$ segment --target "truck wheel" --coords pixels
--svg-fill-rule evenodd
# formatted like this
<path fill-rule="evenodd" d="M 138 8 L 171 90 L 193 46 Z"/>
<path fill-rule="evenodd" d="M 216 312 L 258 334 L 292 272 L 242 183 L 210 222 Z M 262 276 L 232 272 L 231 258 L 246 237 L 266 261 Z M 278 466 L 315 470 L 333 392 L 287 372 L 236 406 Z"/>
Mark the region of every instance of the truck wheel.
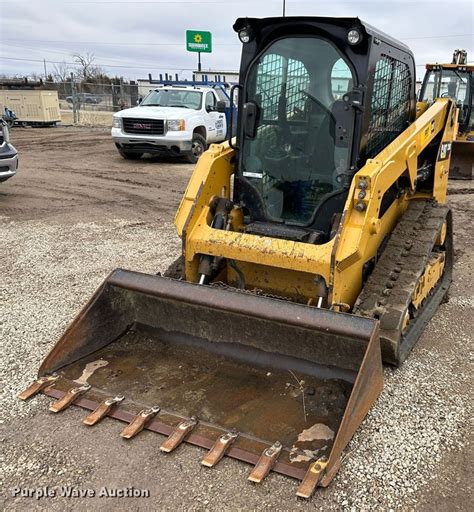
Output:
<path fill-rule="evenodd" d="M 191 151 L 187 156 L 188 163 L 196 163 L 203 152 L 207 149 L 207 145 L 205 139 L 201 135 L 197 133 L 193 135 Z"/>
<path fill-rule="evenodd" d="M 140 159 L 143 155 L 143 153 L 129 152 L 125 151 L 122 149 L 118 149 L 118 150 L 120 154 L 124 159 L 131 160 L 136 160 Z"/>

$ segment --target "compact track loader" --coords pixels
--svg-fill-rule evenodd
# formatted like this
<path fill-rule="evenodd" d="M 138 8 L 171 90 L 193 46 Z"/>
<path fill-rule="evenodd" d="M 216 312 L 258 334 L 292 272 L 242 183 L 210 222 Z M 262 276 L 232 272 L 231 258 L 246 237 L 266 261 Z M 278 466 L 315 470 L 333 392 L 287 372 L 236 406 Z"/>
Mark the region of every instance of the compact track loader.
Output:
<path fill-rule="evenodd" d="M 168 454 L 185 441 L 207 449 L 202 465 L 213 468 L 225 454 L 253 465 L 248 480 L 260 483 L 271 470 L 302 480 L 297 495 L 309 498 L 318 484 L 326 487 L 339 468 L 342 452 L 383 388 L 382 360 L 398 366 L 406 357 L 449 288 L 453 258 L 451 212 L 445 205 L 451 146 L 457 124 L 457 105 L 449 98 L 438 99 L 416 119 L 414 56 L 407 47 L 355 18 L 298 18 L 238 19 L 234 26 L 243 45 L 238 91 L 237 137 L 207 150 L 197 164 L 176 215 L 175 224 L 182 241 L 182 255 L 162 277 L 118 269 L 110 275 L 60 339 L 40 367 L 38 379 L 20 395 L 24 400 L 41 391 L 57 399 L 49 408 L 56 413 L 73 403 L 92 411 L 83 422 L 90 427 L 108 415 L 127 423 L 120 435 L 129 440 L 145 428 L 168 436 L 159 449 Z"/>
<path fill-rule="evenodd" d="M 456 103 L 459 110 L 457 134 L 453 142 L 450 172 L 450 179 L 473 179 L 474 173 L 474 65 L 469 65 L 467 59 L 467 52 L 463 50 L 455 50 L 451 64 L 426 64 L 426 72 L 420 93 L 420 102 L 418 106 L 418 112 L 424 112 L 435 99 L 441 97 L 451 97 Z"/>

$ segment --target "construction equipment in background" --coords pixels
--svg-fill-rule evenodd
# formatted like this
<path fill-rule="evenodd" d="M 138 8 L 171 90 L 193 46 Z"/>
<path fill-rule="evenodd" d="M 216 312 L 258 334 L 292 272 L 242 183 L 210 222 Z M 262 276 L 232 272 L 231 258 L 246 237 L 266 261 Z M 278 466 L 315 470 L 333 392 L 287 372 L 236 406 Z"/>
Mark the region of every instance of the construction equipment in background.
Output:
<path fill-rule="evenodd" d="M 454 99 L 459 110 L 458 120 L 459 126 L 455 141 L 453 143 L 450 173 L 450 179 L 472 179 L 474 171 L 474 65 L 468 64 L 466 51 L 456 49 L 453 54 L 453 58 L 451 64 L 426 64 L 426 72 L 420 93 L 420 112 L 424 111 L 437 98 L 450 97 Z"/>
<path fill-rule="evenodd" d="M 40 391 L 59 400 L 51 409 L 58 412 L 72 403 L 94 411 L 84 421 L 91 426 L 107 415 L 128 423 L 121 436 L 129 440 L 145 428 L 169 436 L 160 449 L 167 454 L 184 441 L 209 449 L 202 465 L 214 467 L 225 454 L 254 465 L 248 480 L 260 483 L 271 470 L 302 480 L 296 495 L 308 498 L 318 485 L 326 486 L 338 471 L 343 450 L 381 392 L 383 384 L 382 359 L 398 366 L 407 356 L 450 286 L 453 254 L 451 212 L 445 205 L 451 146 L 456 128 L 456 104 L 449 98 L 438 99 L 416 120 L 414 55 L 404 45 L 355 18 L 288 17 L 263 19 L 238 19 L 234 26 L 243 45 L 238 92 L 237 138 L 210 147 L 198 161 L 174 220 L 182 243 L 182 255 L 162 277 L 118 269 L 109 276 L 59 340 L 39 369 L 39 379 L 20 395 L 25 400 Z"/>

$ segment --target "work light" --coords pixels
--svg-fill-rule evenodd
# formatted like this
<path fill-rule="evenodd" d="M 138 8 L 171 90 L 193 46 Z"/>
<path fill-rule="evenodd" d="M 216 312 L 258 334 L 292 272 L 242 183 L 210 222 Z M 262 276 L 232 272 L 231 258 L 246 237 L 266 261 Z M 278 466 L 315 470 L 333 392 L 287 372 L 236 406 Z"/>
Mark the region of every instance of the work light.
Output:
<path fill-rule="evenodd" d="M 358 44 L 362 39 L 362 36 L 358 29 L 350 29 L 347 34 L 347 40 L 349 44 L 354 45 Z"/>
<path fill-rule="evenodd" d="M 252 32 L 250 28 L 248 27 L 246 27 L 239 31 L 238 34 L 240 41 L 245 44 L 246 43 L 250 42 L 252 38 Z"/>

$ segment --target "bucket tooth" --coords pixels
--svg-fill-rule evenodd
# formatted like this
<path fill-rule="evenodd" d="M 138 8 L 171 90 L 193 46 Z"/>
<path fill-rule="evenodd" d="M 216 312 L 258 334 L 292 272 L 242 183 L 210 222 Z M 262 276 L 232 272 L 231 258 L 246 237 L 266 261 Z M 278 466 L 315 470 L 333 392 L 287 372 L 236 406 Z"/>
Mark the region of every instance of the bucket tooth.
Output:
<path fill-rule="evenodd" d="M 201 462 L 203 466 L 210 467 L 214 467 L 223 457 L 228 449 L 232 445 L 239 435 L 239 432 L 231 431 L 224 434 L 217 439 L 213 446 L 206 455 Z"/>
<path fill-rule="evenodd" d="M 304 478 L 297 490 L 296 495 L 299 497 L 307 499 L 312 496 L 320 480 L 327 465 L 327 459 L 319 459 L 310 465 Z"/>
<path fill-rule="evenodd" d="M 248 478 L 248 480 L 257 483 L 261 483 L 271 470 L 275 464 L 281 452 L 282 448 L 282 444 L 277 440 L 271 447 L 265 449 L 261 455 L 257 463 Z"/>
<path fill-rule="evenodd" d="M 36 380 L 26 389 L 17 396 L 22 400 L 27 400 L 37 394 L 45 388 L 53 384 L 60 376 L 53 374 L 52 375 L 44 376 Z"/>
<path fill-rule="evenodd" d="M 91 389 L 91 385 L 85 384 L 78 387 L 70 389 L 64 396 L 55 402 L 50 405 L 49 410 L 52 412 L 57 413 L 62 411 L 69 407 L 76 398 Z"/>
<path fill-rule="evenodd" d="M 183 441 L 188 434 L 197 424 L 197 419 L 193 417 L 188 420 L 181 422 L 163 443 L 160 447 L 161 452 L 169 453 L 176 449 Z"/>
<path fill-rule="evenodd" d="M 144 409 L 138 413 L 130 423 L 123 430 L 120 435 L 127 440 L 132 438 L 142 431 L 145 427 L 160 410 L 160 407 L 151 407 L 153 408 Z"/>
<path fill-rule="evenodd" d="M 118 395 L 108 399 L 103 402 L 91 413 L 85 418 L 84 417 L 83 423 L 89 426 L 93 426 L 100 421 L 119 403 L 123 401 L 125 397 L 122 395 Z"/>

